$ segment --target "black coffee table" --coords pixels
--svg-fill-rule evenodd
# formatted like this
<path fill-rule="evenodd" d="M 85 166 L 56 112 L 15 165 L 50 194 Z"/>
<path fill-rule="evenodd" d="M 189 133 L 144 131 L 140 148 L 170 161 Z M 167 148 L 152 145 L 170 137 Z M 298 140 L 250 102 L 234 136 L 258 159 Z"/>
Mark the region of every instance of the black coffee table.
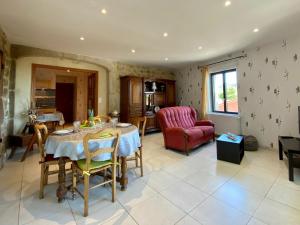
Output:
<path fill-rule="evenodd" d="M 299 168 L 300 166 L 299 161 L 300 163 L 300 139 L 295 137 L 285 136 L 280 136 L 278 137 L 279 151 L 279 159 L 282 160 L 283 160 L 283 154 L 284 152 L 288 159 L 289 175 L 289 179 L 290 181 L 294 181 L 294 168 Z"/>
<path fill-rule="evenodd" d="M 235 136 L 235 140 L 230 139 L 227 134 L 222 134 L 217 140 L 217 159 L 237 164 L 241 164 L 240 163 L 244 155 L 244 141 L 243 136 L 239 136 L 237 135 Z"/>

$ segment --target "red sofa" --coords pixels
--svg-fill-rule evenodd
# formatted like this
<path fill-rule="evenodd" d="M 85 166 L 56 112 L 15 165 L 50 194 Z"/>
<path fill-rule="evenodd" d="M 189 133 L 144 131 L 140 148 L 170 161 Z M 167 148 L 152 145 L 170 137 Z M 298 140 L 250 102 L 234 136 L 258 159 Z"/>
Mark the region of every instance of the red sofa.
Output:
<path fill-rule="evenodd" d="M 178 150 L 183 151 L 188 155 L 189 151 L 194 148 L 202 144 L 211 140 L 215 140 L 215 134 L 214 123 L 208 120 L 197 121 L 197 117 L 195 109 L 191 107 L 183 106 L 178 106 L 176 107 L 170 107 L 161 109 L 157 114 L 158 119 L 163 133 L 165 145 L 165 149 L 174 149 Z"/>

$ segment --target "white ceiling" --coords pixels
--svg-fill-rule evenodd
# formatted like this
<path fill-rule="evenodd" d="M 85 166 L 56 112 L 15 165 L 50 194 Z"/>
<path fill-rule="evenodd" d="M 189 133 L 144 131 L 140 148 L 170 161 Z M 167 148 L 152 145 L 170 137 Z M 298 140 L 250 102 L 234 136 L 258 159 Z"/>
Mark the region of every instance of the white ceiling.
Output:
<path fill-rule="evenodd" d="M 123 62 L 170 67 L 170 68 L 197 61 L 205 61 L 223 55 L 292 35 L 299 31 L 300 17 L 300 0 L 231 0 L 232 4 L 229 8 L 224 6 L 225 0 L 20 0 L 0 0 L 0 24 L 6 33 L 11 43 L 25 45 L 42 48 Z M 106 15 L 101 14 L 102 7 L 108 11 Z M 257 34 L 252 31 L 256 27 L 261 30 Z M 163 32 L 168 32 L 169 36 L 164 39 Z M 79 41 L 81 36 L 85 37 L 85 41 Z M 198 46 L 203 46 L 202 51 L 197 50 Z M 130 49 L 135 49 L 136 53 L 132 54 Z M 164 61 L 167 56 L 170 61 Z"/>

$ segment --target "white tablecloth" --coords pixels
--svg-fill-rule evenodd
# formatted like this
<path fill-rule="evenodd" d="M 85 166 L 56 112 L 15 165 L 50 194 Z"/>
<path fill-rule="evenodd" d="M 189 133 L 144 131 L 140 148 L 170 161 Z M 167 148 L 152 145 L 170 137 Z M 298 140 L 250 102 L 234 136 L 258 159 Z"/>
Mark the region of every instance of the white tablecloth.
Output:
<path fill-rule="evenodd" d="M 77 160 L 85 158 L 83 144 L 83 135 L 74 135 L 74 139 L 71 133 L 70 137 L 69 139 L 67 135 L 63 137 L 63 136 L 50 135 L 47 140 L 45 144 L 45 149 L 47 154 L 53 154 L 55 158 L 62 157 L 68 157 L 72 160 Z M 119 147 L 117 156 L 130 156 L 141 146 L 138 129 L 134 126 L 131 126 L 131 129 L 125 128 L 120 129 L 122 133 L 120 139 Z M 100 148 L 107 147 L 111 147 L 114 138 L 109 138 L 105 139 L 90 140 L 89 145 L 90 150 L 94 150 Z M 111 158 L 111 153 L 104 153 L 106 154 L 99 155 L 92 160 L 100 161 L 107 160 Z M 80 136 L 80 138 L 77 137 Z"/>

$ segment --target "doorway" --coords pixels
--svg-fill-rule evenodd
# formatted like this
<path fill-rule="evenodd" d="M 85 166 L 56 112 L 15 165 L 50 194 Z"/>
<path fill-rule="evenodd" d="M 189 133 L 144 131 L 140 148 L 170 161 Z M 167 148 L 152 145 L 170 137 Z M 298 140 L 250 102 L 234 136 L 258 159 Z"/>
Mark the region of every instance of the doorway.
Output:
<path fill-rule="evenodd" d="M 64 119 L 66 123 L 72 123 L 74 120 L 74 116 L 73 118 L 74 112 L 74 84 L 72 83 L 56 83 L 56 110 L 62 112 L 64 116 Z"/>
<path fill-rule="evenodd" d="M 55 113 L 57 110 L 63 113 L 66 123 L 72 122 L 76 120 L 87 120 L 88 109 L 94 109 L 94 114 L 98 115 L 98 71 L 82 69 L 55 66 L 36 64 L 32 64 L 32 92 L 31 103 L 37 110 L 38 114 L 49 113 Z M 53 94 L 50 96 L 41 96 L 41 91 L 45 91 Z M 41 102 L 44 104 L 37 104 Z"/>

